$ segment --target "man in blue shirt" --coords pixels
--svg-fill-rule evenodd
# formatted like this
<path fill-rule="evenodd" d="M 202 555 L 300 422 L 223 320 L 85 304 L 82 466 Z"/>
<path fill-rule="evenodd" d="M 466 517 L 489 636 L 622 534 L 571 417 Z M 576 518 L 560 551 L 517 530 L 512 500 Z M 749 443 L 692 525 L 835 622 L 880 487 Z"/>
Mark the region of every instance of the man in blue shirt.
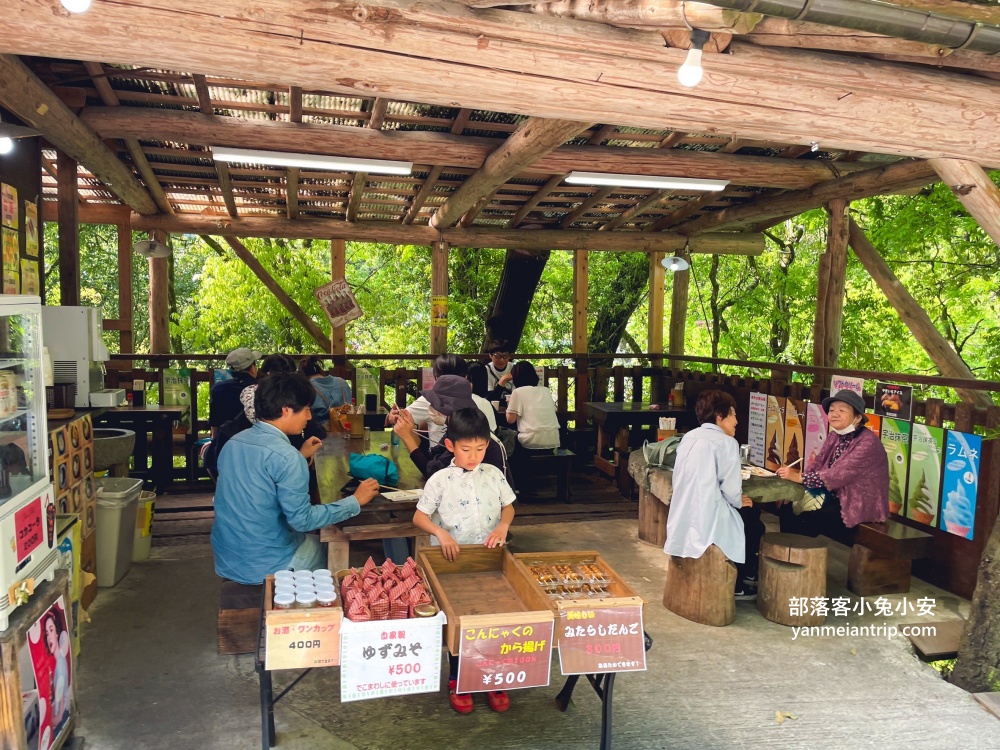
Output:
<path fill-rule="evenodd" d="M 300 433 L 311 417 L 310 409 L 315 393 L 307 379 L 299 373 L 277 373 L 263 380 L 255 393 L 255 409 L 258 420 L 253 427 L 237 434 L 226 443 L 219 457 L 219 479 L 215 496 L 215 519 L 211 535 L 216 571 L 222 577 L 246 584 L 260 584 L 267 575 L 282 569 L 318 569 L 325 566 L 326 557 L 317 537 L 304 533 L 357 516 L 361 508 L 377 495 L 379 487 L 375 479 L 362 481 L 354 495 L 326 505 L 310 505 L 308 464 L 322 443 L 317 437 L 309 438 L 300 451 L 291 446 L 287 436 Z"/>

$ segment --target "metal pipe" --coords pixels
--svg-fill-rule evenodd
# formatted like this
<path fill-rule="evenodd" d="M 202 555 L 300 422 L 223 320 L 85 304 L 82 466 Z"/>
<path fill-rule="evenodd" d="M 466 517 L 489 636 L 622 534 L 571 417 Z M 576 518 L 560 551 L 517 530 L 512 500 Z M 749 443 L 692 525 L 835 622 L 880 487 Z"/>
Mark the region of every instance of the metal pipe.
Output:
<path fill-rule="evenodd" d="M 749 13 L 755 13 L 879 34 L 954 49 L 962 49 L 992 55 L 1000 54 L 1000 27 L 946 17 L 932 13 L 866 0 L 698 0 L 709 5 Z"/>

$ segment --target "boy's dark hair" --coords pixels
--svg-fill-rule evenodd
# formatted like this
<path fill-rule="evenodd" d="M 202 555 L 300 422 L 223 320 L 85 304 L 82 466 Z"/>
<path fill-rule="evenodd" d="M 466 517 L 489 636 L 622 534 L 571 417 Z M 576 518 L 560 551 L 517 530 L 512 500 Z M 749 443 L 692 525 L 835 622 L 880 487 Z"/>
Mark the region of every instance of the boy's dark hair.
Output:
<path fill-rule="evenodd" d="M 435 379 L 445 375 L 456 375 L 463 378 L 466 377 L 468 370 L 468 365 L 463 358 L 455 354 L 444 354 L 437 357 L 434 361 L 432 367 L 432 373 Z"/>
<path fill-rule="evenodd" d="M 323 365 L 323 361 L 316 355 L 301 358 L 298 365 L 298 371 L 307 376 L 311 376 L 322 375 L 326 372 Z"/>
<path fill-rule="evenodd" d="M 511 371 L 513 384 L 515 388 L 527 386 L 537 386 L 539 383 L 539 378 L 534 366 L 531 362 L 524 360 L 520 360 L 514 365 Z"/>
<path fill-rule="evenodd" d="M 454 411 L 448 420 L 447 436 L 453 443 L 463 440 L 481 439 L 490 440 L 490 430 L 489 423 L 485 415 L 477 408 L 465 408 Z"/>
<path fill-rule="evenodd" d="M 500 352 L 512 353 L 510 343 L 507 339 L 493 339 L 487 346 L 485 352 L 489 355 Z"/>
<path fill-rule="evenodd" d="M 261 420 L 275 420 L 281 418 L 283 407 L 289 407 L 296 413 L 311 405 L 315 399 L 316 392 L 306 377 L 298 372 L 277 372 L 259 382 L 254 398 L 254 407 L 257 418 Z"/>
<path fill-rule="evenodd" d="M 469 366 L 467 377 L 472 386 L 472 393 L 481 397 L 486 398 L 488 394 L 488 380 L 486 367 L 481 364 L 474 364 Z"/>
<path fill-rule="evenodd" d="M 289 355 L 283 354 L 274 354 L 266 356 L 263 360 L 257 375 L 258 381 L 266 376 L 271 376 L 277 373 L 292 373 L 296 371 L 296 366 L 294 361 Z"/>
<path fill-rule="evenodd" d="M 731 409 L 736 409 L 736 403 L 734 397 L 729 393 L 719 390 L 704 390 L 698 397 L 695 404 L 695 413 L 699 424 L 716 424 L 716 417 L 724 419 L 729 416 Z"/>

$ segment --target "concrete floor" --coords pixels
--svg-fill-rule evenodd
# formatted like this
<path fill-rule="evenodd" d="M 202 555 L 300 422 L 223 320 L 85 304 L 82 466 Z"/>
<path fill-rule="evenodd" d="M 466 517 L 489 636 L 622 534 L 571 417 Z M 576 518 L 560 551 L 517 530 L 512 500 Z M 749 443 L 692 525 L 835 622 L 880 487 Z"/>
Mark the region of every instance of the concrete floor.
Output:
<path fill-rule="evenodd" d="M 664 559 L 662 551 L 636 541 L 634 520 L 528 526 L 516 529 L 515 551 L 595 549 L 646 599 L 645 628 L 654 639 L 646 673 L 621 675 L 615 689 L 613 747 L 617 750 L 649 750 L 655 748 L 873 748 L 893 750 L 1000 748 L 1000 725 L 967 694 L 943 681 L 933 669 L 916 659 L 906 638 L 834 637 L 792 640 L 791 629 L 764 620 L 751 603 L 738 603 L 736 623 L 722 629 L 698 625 L 667 612 L 661 604 Z M 102 590 L 90 613 L 93 621 L 86 626 L 78 682 L 80 717 L 78 733 L 96 750 L 249 750 L 260 747 L 258 695 L 252 657 L 219 657 L 214 650 L 219 583 L 212 571 L 211 548 L 205 543 L 155 548 L 152 560 L 136 565 L 116 588 Z M 276 707 L 278 748 L 293 750 L 388 750 L 599 747 L 600 703 L 587 684 L 580 684 L 568 713 L 560 713 L 551 702 L 563 682 L 555 659 L 550 687 L 511 693 L 512 711 L 494 715 L 479 697 L 475 713 L 461 717 L 449 709 L 445 693 L 340 704 L 338 669 L 315 670 Z M 968 602 L 917 581 L 907 598 L 935 597 L 938 620 L 967 614 Z M 846 549 L 831 542 L 828 596 L 845 595 Z M 929 618 L 867 616 L 828 617 L 827 625 L 930 623 Z M 275 673 L 278 689 L 295 674 Z M 776 710 L 797 716 L 777 724 Z"/>

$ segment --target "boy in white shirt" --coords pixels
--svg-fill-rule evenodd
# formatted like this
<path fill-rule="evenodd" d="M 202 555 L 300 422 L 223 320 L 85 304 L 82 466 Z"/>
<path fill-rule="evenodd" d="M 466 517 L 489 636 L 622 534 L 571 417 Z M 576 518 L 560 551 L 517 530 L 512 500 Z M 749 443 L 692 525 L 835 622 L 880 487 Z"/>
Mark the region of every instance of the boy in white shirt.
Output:
<path fill-rule="evenodd" d="M 460 544 L 481 544 L 493 548 L 504 545 L 515 514 L 513 506 L 515 495 L 500 469 L 482 462 L 490 439 L 489 425 L 485 416 L 476 408 L 465 408 L 453 412 L 448 421 L 448 430 L 445 445 L 454 455 L 451 465 L 435 473 L 427 482 L 413 518 L 413 526 L 433 536 L 447 560 L 454 561 L 460 555 Z M 472 695 L 457 693 L 457 657 L 452 656 L 449 683 L 449 698 L 451 705 L 457 712 L 465 714 L 473 710 Z M 487 692 L 489 707 L 501 713 L 509 708 L 509 700 L 504 690 Z"/>

